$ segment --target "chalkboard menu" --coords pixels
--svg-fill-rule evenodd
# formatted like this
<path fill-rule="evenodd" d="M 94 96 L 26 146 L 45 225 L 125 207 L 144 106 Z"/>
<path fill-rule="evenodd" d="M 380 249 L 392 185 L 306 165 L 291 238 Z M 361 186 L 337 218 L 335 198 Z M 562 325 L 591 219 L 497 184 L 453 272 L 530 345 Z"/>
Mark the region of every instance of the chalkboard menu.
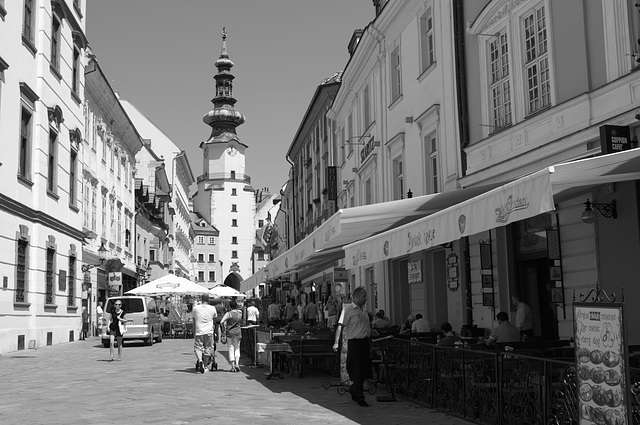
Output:
<path fill-rule="evenodd" d="M 627 353 L 624 329 L 622 304 L 584 303 L 574 303 L 575 350 L 580 424 L 602 424 L 623 425 L 628 423 L 628 404 L 626 388 L 628 388 Z"/>

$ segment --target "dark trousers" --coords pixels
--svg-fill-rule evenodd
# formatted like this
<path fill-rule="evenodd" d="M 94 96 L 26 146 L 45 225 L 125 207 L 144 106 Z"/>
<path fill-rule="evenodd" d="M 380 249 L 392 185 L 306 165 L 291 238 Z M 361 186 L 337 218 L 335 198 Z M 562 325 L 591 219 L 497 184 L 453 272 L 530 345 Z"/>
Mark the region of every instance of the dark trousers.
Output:
<path fill-rule="evenodd" d="M 349 390 L 353 397 L 357 401 L 364 401 L 365 398 L 363 392 L 364 381 L 368 378 L 372 377 L 370 350 L 370 342 L 368 338 L 362 339 L 352 339 L 348 340 L 348 345 L 346 366 L 350 378 L 353 383 Z"/>
<path fill-rule="evenodd" d="M 532 337 L 533 335 L 533 329 L 528 329 L 530 330 L 520 330 L 520 332 L 521 336 Z"/>

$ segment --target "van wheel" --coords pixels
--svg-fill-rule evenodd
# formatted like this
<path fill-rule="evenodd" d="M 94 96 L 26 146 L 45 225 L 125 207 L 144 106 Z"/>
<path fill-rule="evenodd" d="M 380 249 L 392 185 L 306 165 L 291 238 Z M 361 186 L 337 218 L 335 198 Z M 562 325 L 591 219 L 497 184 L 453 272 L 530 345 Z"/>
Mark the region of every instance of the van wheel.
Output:
<path fill-rule="evenodd" d="M 154 342 L 153 331 L 153 329 L 151 329 L 149 338 L 146 341 L 146 345 L 148 346 L 152 346 Z"/>

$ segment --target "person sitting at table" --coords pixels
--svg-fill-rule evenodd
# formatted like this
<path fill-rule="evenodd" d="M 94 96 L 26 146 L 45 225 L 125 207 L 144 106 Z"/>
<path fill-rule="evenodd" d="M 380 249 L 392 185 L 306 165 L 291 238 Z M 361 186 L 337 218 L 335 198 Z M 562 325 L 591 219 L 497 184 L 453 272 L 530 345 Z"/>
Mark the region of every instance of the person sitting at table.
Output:
<path fill-rule="evenodd" d="M 429 332 L 431 331 L 431 327 L 430 323 L 427 319 L 423 318 L 422 314 L 416 314 L 415 319 L 415 320 L 412 324 L 411 329 L 411 333 L 424 333 Z"/>
<path fill-rule="evenodd" d="M 377 312 L 380 313 L 382 318 L 388 323 L 388 326 L 392 326 L 391 321 L 386 315 L 384 310 L 382 309 L 381 309 Z"/>
<path fill-rule="evenodd" d="M 505 312 L 499 312 L 496 317 L 498 321 L 498 326 L 494 328 L 490 336 L 486 341 L 486 345 L 489 347 L 493 346 L 497 343 L 518 342 L 520 341 L 520 330 L 515 326 L 509 322 L 509 315 Z"/>
<path fill-rule="evenodd" d="M 411 332 L 412 324 L 415 320 L 415 319 L 413 315 L 408 315 L 407 320 L 402 326 L 400 330 L 399 335 L 409 335 Z"/>
<path fill-rule="evenodd" d="M 298 333 L 300 333 L 304 332 L 305 328 L 305 323 L 299 319 L 298 314 L 294 313 L 292 317 L 292 319 L 285 327 L 286 330 L 291 331 Z"/>
<path fill-rule="evenodd" d="M 390 326 L 389 322 L 387 322 L 384 318 L 384 312 L 381 310 L 376 313 L 375 317 L 371 323 L 371 327 L 374 328 L 385 328 Z"/>
<path fill-rule="evenodd" d="M 451 324 L 448 322 L 442 322 L 441 329 L 445 335 L 443 338 L 441 338 L 437 344 L 439 346 L 455 346 L 455 342 L 462 339 L 453 332 Z"/>

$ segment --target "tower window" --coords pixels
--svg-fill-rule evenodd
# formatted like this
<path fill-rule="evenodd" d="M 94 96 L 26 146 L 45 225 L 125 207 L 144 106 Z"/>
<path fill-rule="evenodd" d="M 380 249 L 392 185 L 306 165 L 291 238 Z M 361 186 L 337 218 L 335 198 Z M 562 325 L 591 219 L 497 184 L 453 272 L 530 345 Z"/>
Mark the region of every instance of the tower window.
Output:
<path fill-rule="evenodd" d="M 232 204 L 232 206 L 231 211 L 233 212 L 237 212 L 237 206 L 236 204 Z"/>
<path fill-rule="evenodd" d="M 233 236 L 232 239 L 232 244 L 238 244 L 238 240 L 236 236 Z"/>
<path fill-rule="evenodd" d="M 231 191 L 232 192 L 231 195 L 233 196 L 237 196 L 237 190 L 236 188 L 232 188 Z"/>
<path fill-rule="evenodd" d="M 234 251 L 236 250 L 232 251 L 232 258 L 237 259 L 238 257 L 238 251 Z"/>
<path fill-rule="evenodd" d="M 237 219 L 232 219 L 232 227 L 236 227 L 238 226 L 237 223 Z"/>

